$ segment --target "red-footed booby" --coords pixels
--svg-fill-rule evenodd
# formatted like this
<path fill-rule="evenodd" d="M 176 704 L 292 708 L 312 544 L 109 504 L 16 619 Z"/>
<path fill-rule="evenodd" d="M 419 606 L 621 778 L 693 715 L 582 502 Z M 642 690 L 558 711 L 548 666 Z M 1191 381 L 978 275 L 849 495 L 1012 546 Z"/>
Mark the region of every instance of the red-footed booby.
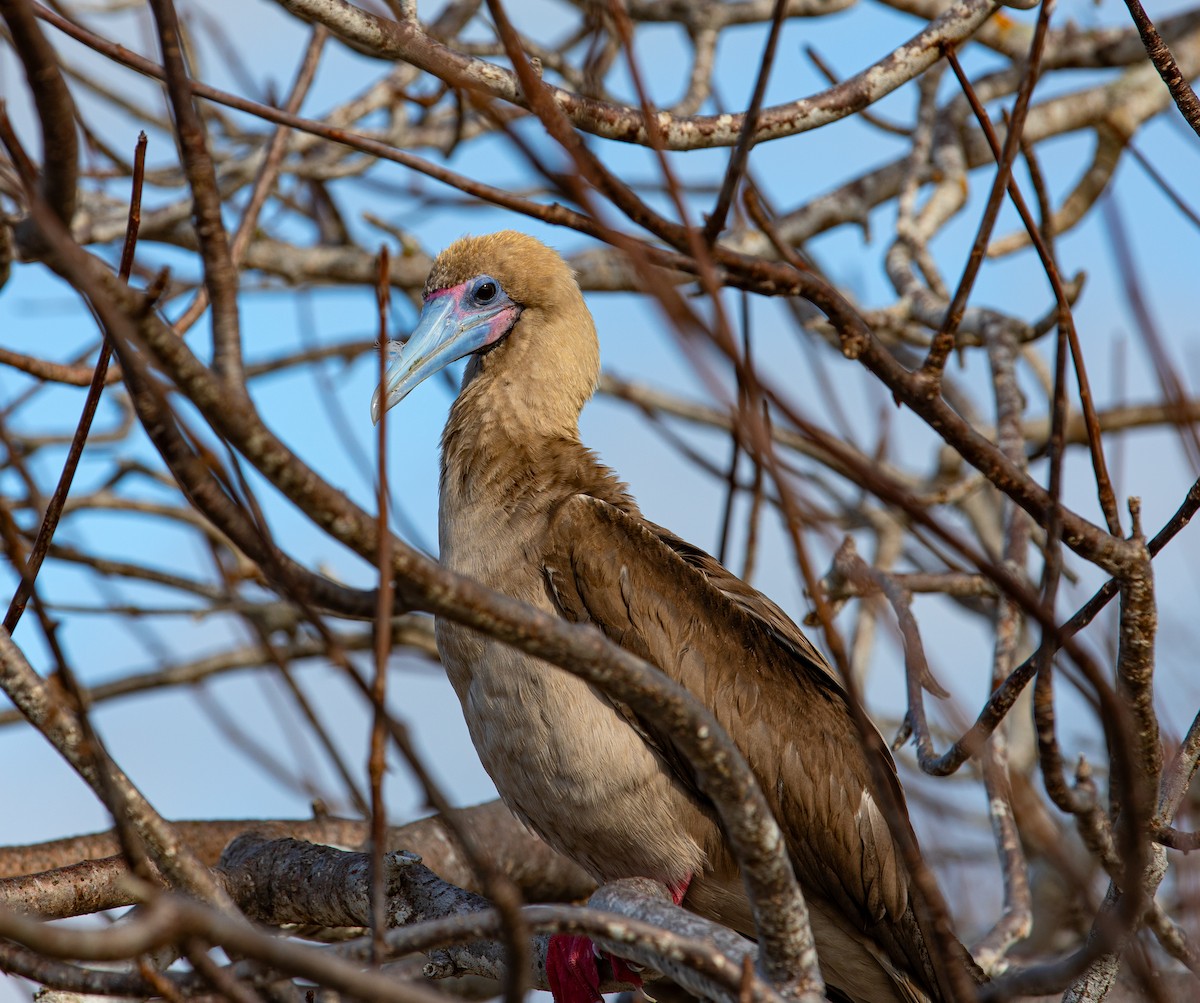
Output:
<path fill-rule="evenodd" d="M 898 848 L 872 795 L 868 763 L 841 686 L 823 658 L 783 611 L 708 555 L 644 518 L 624 484 L 580 442 L 577 419 L 599 380 L 599 348 L 594 323 L 570 268 L 556 252 L 527 235 L 510 231 L 458 240 L 437 257 L 426 284 L 421 319 L 375 394 L 371 413 L 376 421 L 423 380 L 455 360 L 471 356 L 443 435 L 439 519 L 440 560 L 446 567 L 566 620 L 589 623 L 690 690 L 712 711 L 745 755 L 777 817 L 809 908 L 820 964 L 832 998 L 859 1003 L 935 1003 L 943 999 Z M 436 642 L 482 761 L 507 806 L 539 835 L 602 882 L 632 876 L 656 878 L 690 909 L 752 937 L 754 926 L 740 876 L 714 814 L 664 733 L 568 672 L 439 617 Z M 590 943 L 555 937 L 546 966 L 558 1003 L 598 1001 L 599 976 Z M 888 777 L 895 783 L 895 766 L 885 752 Z"/>

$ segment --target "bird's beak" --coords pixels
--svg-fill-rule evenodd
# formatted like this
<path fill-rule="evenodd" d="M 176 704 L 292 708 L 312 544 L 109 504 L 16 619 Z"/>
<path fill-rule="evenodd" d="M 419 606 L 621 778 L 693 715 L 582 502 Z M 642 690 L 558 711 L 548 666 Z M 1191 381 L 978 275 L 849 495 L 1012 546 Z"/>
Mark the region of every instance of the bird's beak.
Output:
<path fill-rule="evenodd" d="M 385 412 L 399 402 L 416 386 L 451 363 L 465 357 L 498 340 L 512 325 L 518 309 L 506 298 L 489 308 L 469 308 L 464 303 L 466 284 L 454 288 L 439 291 L 427 298 L 417 324 L 373 395 L 371 407 L 372 423 L 377 423 Z"/>

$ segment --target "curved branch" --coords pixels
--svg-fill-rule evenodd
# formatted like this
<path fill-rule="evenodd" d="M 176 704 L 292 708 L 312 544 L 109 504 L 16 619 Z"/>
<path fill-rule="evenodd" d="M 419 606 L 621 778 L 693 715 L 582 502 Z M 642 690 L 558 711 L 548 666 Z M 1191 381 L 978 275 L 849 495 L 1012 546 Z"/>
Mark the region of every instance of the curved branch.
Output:
<path fill-rule="evenodd" d="M 386 1003 L 445 1003 L 440 995 L 377 971 L 366 971 L 328 952 L 320 952 L 257 930 L 245 919 L 224 914 L 179 895 L 156 895 L 133 918 L 115 926 L 97 929 L 80 929 L 48 924 L 10 911 L 0 911 L 0 935 L 50 957 L 107 960 L 127 960 L 197 936 L 232 953 L 255 959 L 283 972 L 296 974 L 361 999 L 370 999 Z"/>
<path fill-rule="evenodd" d="M 758 114 L 754 140 L 755 144 L 808 131 L 852 115 L 909 82 L 941 58 L 942 48 L 968 39 L 998 9 L 993 0 L 957 0 L 920 32 L 869 67 L 837 85 L 808 98 L 766 108 Z M 523 91 L 515 73 L 482 60 L 468 57 L 431 38 L 416 23 L 397 23 L 370 13 L 344 0 L 275 0 L 281 7 L 306 20 L 321 23 L 357 51 L 377 58 L 409 62 L 459 88 L 482 92 L 491 98 L 528 108 Z M 576 128 L 610 140 L 651 146 L 643 113 L 632 107 L 590 98 L 546 84 L 551 99 Z M 670 151 L 735 146 L 744 127 L 744 113 L 682 117 L 659 111 L 654 122 L 662 145 Z"/>

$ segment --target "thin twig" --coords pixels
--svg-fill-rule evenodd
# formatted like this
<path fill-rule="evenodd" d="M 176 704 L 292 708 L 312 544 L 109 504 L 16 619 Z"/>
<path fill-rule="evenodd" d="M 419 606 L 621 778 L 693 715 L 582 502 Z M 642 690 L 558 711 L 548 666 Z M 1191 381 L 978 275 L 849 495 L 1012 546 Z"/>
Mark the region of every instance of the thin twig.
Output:
<path fill-rule="evenodd" d="M 1024 75 L 1010 118 L 1009 126 L 987 203 L 963 272 L 940 329 L 935 336 L 921 370 L 925 379 L 932 385 L 939 383 L 942 371 L 954 345 L 955 335 L 980 266 L 1009 180 L 1012 165 L 1019 150 L 1019 142 L 1034 87 L 1037 81 L 1051 14 L 1055 6 L 1055 0 L 1047 0 L 1041 4 Z"/>
<path fill-rule="evenodd" d="M 1010 173 L 1007 179 L 1007 190 L 1035 247 L 1055 295 L 1058 327 L 1065 329 L 1078 382 L 1080 398 L 1101 508 L 1110 533 L 1118 537 L 1121 532 L 1119 514 L 1103 450 L 1100 424 L 1096 414 L 1088 376 L 1070 305 L 1055 259 L 1045 188 L 1032 147 L 1021 138 L 1020 147 L 1025 153 L 1034 186 L 1042 206 L 1043 226 L 1037 226 L 1021 193 Z M 998 163 L 1003 159 L 1005 148 L 1001 148 L 988 115 L 954 53 L 948 52 L 947 57 Z M 1013 123 L 1008 121 L 1008 137 L 1013 135 Z"/>
<path fill-rule="evenodd" d="M 775 0 L 771 18 L 771 25 L 760 62 L 757 76 L 750 104 L 746 112 L 737 143 L 732 152 L 715 206 L 704 227 L 704 240 L 711 245 L 724 229 L 727 216 L 733 201 L 737 185 L 745 169 L 752 143 L 755 138 L 760 114 L 787 8 L 787 0 Z"/>
<path fill-rule="evenodd" d="M 80 419 L 77 424 L 59 480 L 48 504 L 15 594 L 10 602 L 4 621 L 4 629 L 12 635 L 32 593 L 40 568 L 49 549 L 71 487 L 105 385 L 112 347 L 106 338 L 102 343 Z M 133 262 L 141 216 L 141 201 L 147 139 L 143 131 L 139 135 L 135 152 L 127 229 L 118 273 L 122 281 L 128 281 Z"/>
<path fill-rule="evenodd" d="M 369 758 L 372 833 L 371 852 L 371 922 L 373 959 L 379 965 L 383 956 L 387 905 L 384 868 L 384 845 L 387 823 L 383 794 L 383 782 L 386 766 L 387 673 L 390 650 L 390 627 L 393 592 L 391 569 L 392 536 L 388 525 L 389 493 L 387 474 L 387 421 L 378 421 L 377 426 L 377 508 L 379 551 L 377 568 L 379 577 L 377 617 L 375 622 L 374 675 L 371 690 L 373 713 Z M 379 386 L 385 385 L 388 360 L 389 253 L 385 244 L 379 251 L 379 273 L 377 285 Z"/>
<path fill-rule="evenodd" d="M 197 111 L 184 60 L 179 26 L 173 0 L 149 0 L 157 28 L 163 62 L 162 67 L 189 186 L 194 200 L 195 227 L 204 266 L 205 286 L 212 304 L 213 366 L 231 393 L 245 394 L 237 297 L 238 274 L 230 253 L 229 243 L 221 213 L 221 197 L 203 123 Z"/>
<path fill-rule="evenodd" d="M 1179 67 L 1169 48 L 1158 32 L 1138 0 L 1124 0 L 1141 37 L 1148 56 L 1168 88 L 1176 105 L 1184 118 L 1196 133 L 1200 136 L 1200 100 Z"/>

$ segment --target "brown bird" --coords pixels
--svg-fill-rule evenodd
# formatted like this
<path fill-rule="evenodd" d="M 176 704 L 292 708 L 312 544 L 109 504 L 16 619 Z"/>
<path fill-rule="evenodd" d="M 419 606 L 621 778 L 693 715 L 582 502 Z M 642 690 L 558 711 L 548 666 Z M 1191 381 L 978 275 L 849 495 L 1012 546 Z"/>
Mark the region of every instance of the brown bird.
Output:
<path fill-rule="evenodd" d="M 780 825 L 809 908 L 820 964 L 832 998 L 860 1003 L 924 1003 L 943 999 L 897 845 L 870 791 L 869 766 L 839 682 L 821 655 L 781 609 L 701 550 L 645 519 L 623 483 L 579 441 L 578 419 L 599 378 L 599 348 L 594 323 L 570 268 L 556 252 L 527 235 L 509 231 L 456 241 L 437 257 L 427 281 L 420 320 L 372 400 L 375 421 L 420 382 L 456 359 L 471 357 L 442 437 L 439 532 L 441 562 L 448 568 L 571 622 L 586 622 L 686 687 L 714 713 L 751 765 Z M 714 813 L 666 733 L 570 673 L 440 617 L 436 641 L 481 759 L 507 806 L 546 841 L 601 881 L 637 876 L 660 880 L 685 907 L 753 937 L 754 927 L 741 879 Z M 547 968 L 559 1003 L 597 1001 L 599 979 L 590 943 L 556 937 Z M 895 766 L 885 751 L 888 779 L 895 784 Z"/>

